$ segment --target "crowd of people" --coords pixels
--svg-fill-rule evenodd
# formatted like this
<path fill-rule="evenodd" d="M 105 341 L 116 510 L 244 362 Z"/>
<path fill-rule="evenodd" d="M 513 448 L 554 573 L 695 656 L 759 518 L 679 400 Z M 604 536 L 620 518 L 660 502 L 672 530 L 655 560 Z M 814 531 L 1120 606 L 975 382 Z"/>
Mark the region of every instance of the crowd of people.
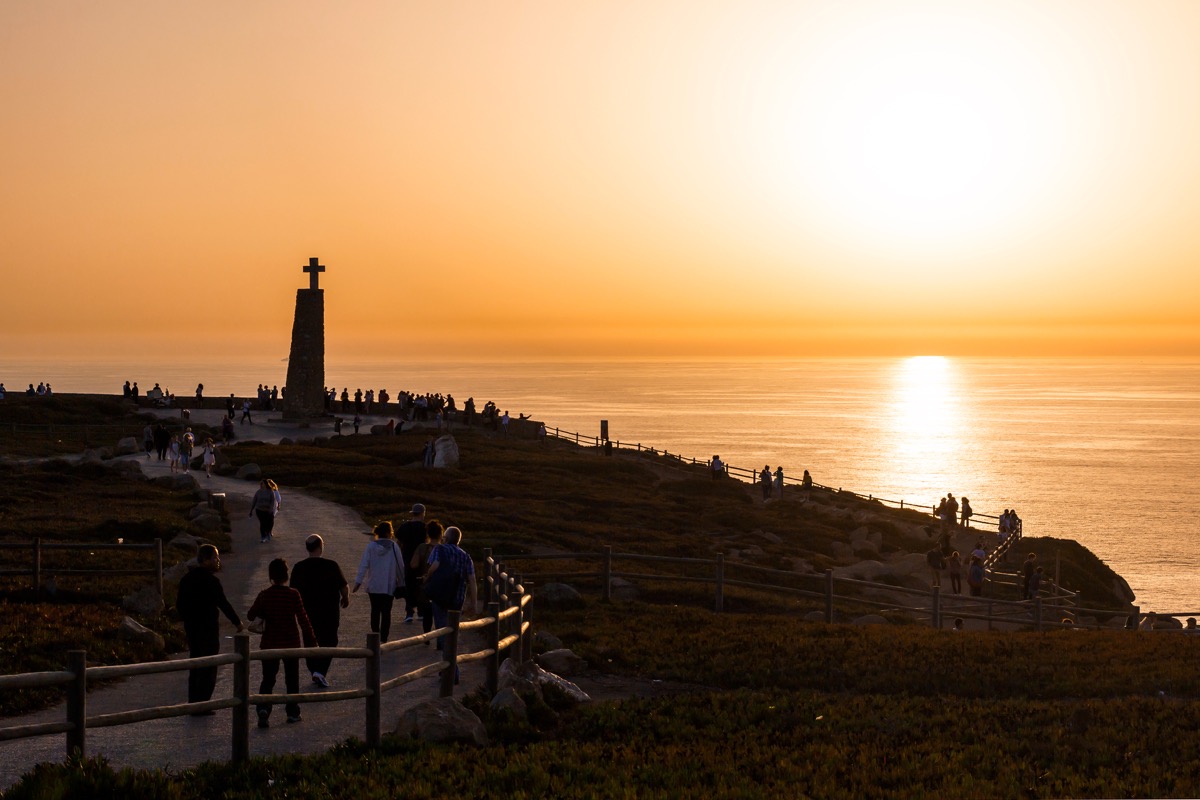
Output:
<path fill-rule="evenodd" d="M 474 565 L 469 555 L 461 549 L 462 533 L 458 527 L 443 527 L 438 520 L 427 520 L 424 504 L 416 503 L 408 519 L 394 529 L 391 520 L 377 523 L 363 552 L 352 589 L 337 561 L 324 557 L 324 539 L 316 533 L 306 537 L 304 557 L 291 568 L 284 558 L 273 559 L 268 566 L 269 587 L 263 588 L 245 614 L 252 632 L 261 633 L 261 648 L 337 647 L 341 612 L 350 606 L 351 595 L 365 589 L 368 598 L 370 628 L 386 643 L 391 635 L 393 603 L 403 600 L 405 625 L 420 620 L 424 633 L 447 626 L 450 610 L 476 614 L 478 601 Z M 218 576 L 221 558 L 215 545 L 200 546 L 195 564 L 180 581 L 176 606 L 185 628 L 192 658 L 219 653 L 219 618 L 222 613 L 240 632 L 247 628 L 226 595 Z M 261 541 L 270 541 L 281 500 L 277 485 L 265 478 L 251 502 L 251 516 L 258 515 Z M 299 658 L 263 659 L 259 694 L 272 694 L 282 665 L 287 694 L 300 693 Z M 217 667 L 203 667 L 189 670 L 188 703 L 209 701 L 216 686 Z M 332 658 L 317 655 L 306 659 L 305 665 L 314 686 L 328 689 Z M 286 703 L 285 710 L 287 723 L 301 722 L 300 704 Z M 258 726 L 269 728 L 272 704 L 257 707 Z M 212 715 L 211 711 L 199 711 L 196 716 Z M 440 651 L 444 642 L 438 637 L 436 645 Z"/>

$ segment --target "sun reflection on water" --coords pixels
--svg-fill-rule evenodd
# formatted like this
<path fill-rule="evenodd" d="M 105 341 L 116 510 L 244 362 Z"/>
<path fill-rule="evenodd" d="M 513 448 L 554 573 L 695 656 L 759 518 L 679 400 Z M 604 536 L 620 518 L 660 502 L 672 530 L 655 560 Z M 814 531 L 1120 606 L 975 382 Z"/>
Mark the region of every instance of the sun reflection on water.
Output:
<path fill-rule="evenodd" d="M 884 435 L 887 446 L 881 456 L 890 462 L 891 469 L 917 479 L 916 483 L 929 486 L 933 492 L 945 492 L 938 487 L 951 485 L 962 442 L 962 420 L 960 382 L 957 367 L 951 359 L 939 356 L 918 356 L 899 361 L 893 375 L 892 392 Z"/>

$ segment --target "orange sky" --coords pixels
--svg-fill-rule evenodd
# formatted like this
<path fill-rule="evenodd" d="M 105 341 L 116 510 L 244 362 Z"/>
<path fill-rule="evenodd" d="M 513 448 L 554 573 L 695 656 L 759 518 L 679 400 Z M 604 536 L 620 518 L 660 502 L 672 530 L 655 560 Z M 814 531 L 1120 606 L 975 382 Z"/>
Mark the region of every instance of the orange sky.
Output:
<path fill-rule="evenodd" d="M 1200 355 L 1200 46 L 1200 3 L 1010 2 L 573 2 L 569 3 L 73 2 L 11 0 L 0 5 L 0 244 L 3 248 L 2 338 L 8 353 L 90 355 L 286 353 L 294 298 L 310 255 L 324 262 L 329 355 L 424 357 L 617 355 L 1118 354 Z"/>

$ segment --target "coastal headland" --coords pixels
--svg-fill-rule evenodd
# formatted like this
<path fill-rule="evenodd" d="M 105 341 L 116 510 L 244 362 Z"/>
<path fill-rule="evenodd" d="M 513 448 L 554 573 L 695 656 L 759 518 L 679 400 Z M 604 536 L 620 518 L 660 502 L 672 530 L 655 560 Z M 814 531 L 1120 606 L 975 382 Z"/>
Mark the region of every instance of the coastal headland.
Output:
<path fill-rule="evenodd" d="M 593 684 L 618 687 L 597 696 L 642 696 L 609 708 L 604 702 L 532 728 L 506 729 L 501 720 L 487 720 L 494 731 L 539 764 L 558 764 L 577 781 L 562 787 L 547 776 L 515 772 L 496 752 L 463 750 L 452 772 L 481 789 L 494 774 L 507 774 L 523 788 L 584 797 L 621 784 L 653 796 L 648 770 L 671 777 L 676 786 L 711 786 L 688 772 L 698 758 L 730 794 L 789 795 L 852 796 L 917 785 L 965 796 L 995 796 L 1023 790 L 1028 796 L 1185 793 L 1197 784 L 1195 770 L 1169 751 L 1195 739 L 1197 679 L 1188 665 L 1196 653 L 1196 639 L 1167 631 L 1146 635 L 1120 631 L 1130 607 L 1117 576 L 1084 548 L 1068 541 L 1027 537 L 1020 547 L 1059 567 L 1060 583 L 1078 593 L 1080 605 L 1109 611 L 1083 622 L 1109 630 L 1028 632 L 1029 624 L 968 625 L 965 634 L 930 629 L 926 612 L 897 599 L 876 625 L 850 624 L 862 616 L 848 604 L 830 626 L 805 621 L 821 603 L 763 589 L 727 587 L 723 613 L 712 613 L 712 588 L 647 575 L 625 581 L 621 598 L 602 602 L 594 579 L 578 578 L 583 608 L 535 606 L 535 625 L 585 657 Z M 252 463 L 290 492 L 346 507 L 351 512 L 340 525 L 361 542 L 360 531 L 378 519 L 400 519 L 412 502 L 424 502 L 432 516 L 464 529 L 467 549 L 478 561 L 484 548 L 507 554 L 614 552 L 701 559 L 721 554 L 732 576 L 738 564 L 813 576 L 831 571 L 879 584 L 863 595 L 929 586 L 923 555 L 932 545 L 929 516 L 831 492 L 791 493 L 763 502 L 757 488 L 651 453 L 612 455 L 560 441 L 506 437 L 488 428 L 452 428 L 461 463 L 451 469 L 423 469 L 423 445 L 438 432 L 420 425 L 394 435 L 333 433 L 332 426 L 292 427 L 265 421 L 235 429 L 235 439 L 221 449 L 220 482 Z M 144 454 L 116 455 L 120 439 L 138 435 L 147 420 L 118 400 L 59 396 L 31 412 L 0 404 L 0 468 L 5 472 L 5 537 L 22 538 L 44 523 L 32 509 L 46 494 L 45 469 L 75 493 L 76 506 L 95 506 L 118 485 L 150 489 L 119 464 L 145 459 Z M 391 742 L 369 773 L 341 765 L 362 759 L 354 747 L 299 761 L 268 758 L 270 772 L 303 797 L 305 781 L 330 769 L 343 770 L 346 789 L 367 796 L 403 771 L 437 756 L 424 747 Z M 29 425 L 86 425 L 112 441 L 94 440 L 83 465 L 38 461 Z M 178 502 L 163 497 L 155 514 L 127 505 L 122 495 L 106 516 L 142 537 L 188 525 Z M 135 785 L 216 790 L 252 791 L 250 773 L 228 765 L 201 779 L 200 772 L 128 778 Z M 64 621 L 72 598 L 87 597 L 87 586 L 62 584 L 62 598 L 37 602 L 10 582 L 5 605 L 28 605 L 58 624 L 57 652 L 76 646 L 78 635 Z M 240 542 L 234 529 L 227 578 L 243 596 L 264 583 L 256 565 L 265 553 Z M 113 536 L 116 527 L 81 510 L 75 530 L 66 512 L 56 518 L 55 537 Z M 172 428 L 190 424 L 201 436 L 218 427 L 221 410 L 196 410 L 184 421 L 177 408 L 153 412 Z M 613 735 L 626 744 L 608 756 L 612 774 L 600 775 L 586 766 Z M 1119 776 L 1112 770 L 1132 753 L 1157 755 L 1154 768 Z M 994 533 L 954 531 L 954 547 L 993 546 Z M 981 732 L 975 721 L 990 713 L 1021 722 Z M 534 592 L 555 576 L 530 561 L 526 566 Z M 5 652 L 21 652 L 24 631 L 9 629 L 1 639 Z M 665 696 L 644 697 L 650 680 L 682 688 Z M 66 455 L 63 437 L 47 436 L 45 452 Z M 168 632 L 174 624 L 169 609 L 155 625 Z M 1013 591 L 998 584 L 988 592 L 999 601 Z M 865 758 L 875 772 L 841 764 Z M 40 780 L 67 780 L 66 773 L 49 770 Z M 445 785 L 435 780 L 421 796 L 435 796 Z M 571 756 L 555 745 L 566 736 L 573 742 Z M 960 747 L 967 737 L 982 737 L 967 753 Z M 931 772 L 932 754 L 948 760 Z"/>

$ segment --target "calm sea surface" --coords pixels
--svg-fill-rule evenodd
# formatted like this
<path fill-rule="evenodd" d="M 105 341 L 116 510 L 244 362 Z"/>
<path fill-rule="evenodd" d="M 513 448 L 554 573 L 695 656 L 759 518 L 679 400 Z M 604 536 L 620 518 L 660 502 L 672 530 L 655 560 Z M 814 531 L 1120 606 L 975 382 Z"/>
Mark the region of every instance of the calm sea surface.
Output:
<path fill-rule="evenodd" d="M 1014 506 L 1025 522 L 1026 534 L 1063 536 L 1081 541 L 1129 580 L 1144 610 L 1200 611 L 1196 558 L 1188 549 L 1200 515 L 1200 361 L 948 359 L 922 356 L 910 359 L 520 363 L 329 363 L 326 375 L 337 386 L 452 393 L 460 404 L 469 396 L 545 420 L 549 426 L 595 436 L 601 419 L 608 419 L 611 438 L 704 459 L 716 454 L 737 467 L 782 466 L 791 477 L 808 468 L 817 482 L 914 504 L 933 504 L 948 491 L 969 497 L 976 512 L 994 514 Z M 285 363 L 160 365 L 31 363 L 0 357 L 0 376 L 10 391 L 47 379 L 58 392 L 118 392 L 125 379 L 137 379 L 144 391 L 156 382 L 186 396 L 202 381 L 209 396 L 251 392 L 258 383 L 283 384 Z"/>

